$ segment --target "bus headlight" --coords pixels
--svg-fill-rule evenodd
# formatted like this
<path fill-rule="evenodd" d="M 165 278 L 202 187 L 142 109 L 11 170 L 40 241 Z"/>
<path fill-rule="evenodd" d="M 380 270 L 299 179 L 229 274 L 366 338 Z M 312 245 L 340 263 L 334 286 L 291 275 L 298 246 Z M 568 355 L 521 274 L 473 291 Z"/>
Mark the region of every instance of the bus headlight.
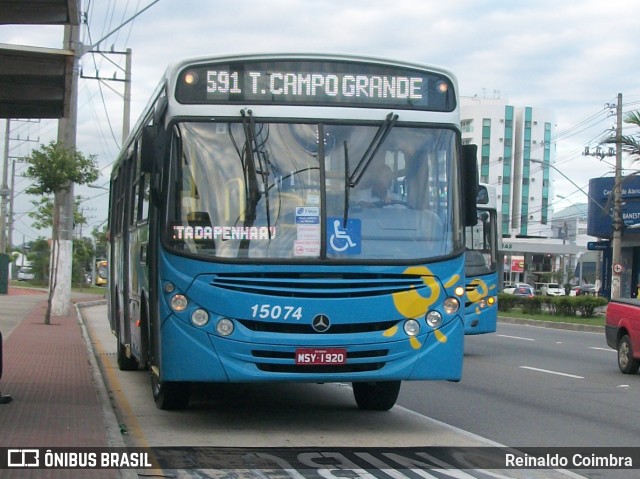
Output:
<path fill-rule="evenodd" d="M 205 310 L 201 309 L 197 309 L 192 313 L 191 318 L 192 323 L 196 326 L 201 327 L 207 324 L 209 320 L 209 316 L 207 312 Z"/>
<path fill-rule="evenodd" d="M 446 298 L 443 304 L 445 312 L 448 314 L 452 314 L 456 313 L 459 309 L 460 305 L 460 303 L 458 299 L 454 297 L 450 297 Z"/>
<path fill-rule="evenodd" d="M 172 297 L 170 301 L 170 305 L 173 310 L 177 312 L 183 311 L 186 309 L 188 302 L 187 297 L 181 294 L 177 294 L 173 296 Z"/>
<path fill-rule="evenodd" d="M 413 319 L 410 319 L 404 322 L 404 329 L 405 333 L 409 336 L 416 336 L 419 334 L 420 328 L 419 322 Z"/>
<path fill-rule="evenodd" d="M 442 315 L 437 311 L 431 311 L 427 314 L 426 319 L 426 321 L 429 326 L 433 328 L 438 328 L 442 323 Z"/>
<path fill-rule="evenodd" d="M 483 299 L 479 301 L 478 304 L 481 309 L 483 309 L 487 306 L 486 301 L 487 300 Z"/>
<path fill-rule="evenodd" d="M 216 330 L 219 335 L 224 336 L 228 336 L 233 333 L 234 329 L 234 325 L 232 321 L 226 318 L 221 318 L 216 325 Z"/>
<path fill-rule="evenodd" d="M 493 296 L 491 296 L 487 298 L 487 302 L 489 306 L 491 306 L 495 304 L 496 300 L 497 299 Z"/>

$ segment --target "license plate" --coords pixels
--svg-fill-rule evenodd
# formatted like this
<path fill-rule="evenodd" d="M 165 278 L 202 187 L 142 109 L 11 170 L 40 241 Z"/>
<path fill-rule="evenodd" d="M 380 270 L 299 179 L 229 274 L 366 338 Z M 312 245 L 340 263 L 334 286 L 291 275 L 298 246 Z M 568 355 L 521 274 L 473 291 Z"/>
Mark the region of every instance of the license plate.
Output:
<path fill-rule="evenodd" d="M 328 348 L 324 349 L 314 348 L 298 348 L 295 352 L 295 364 L 300 365 L 338 365 L 346 363 L 347 356 L 346 349 L 342 348 Z"/>

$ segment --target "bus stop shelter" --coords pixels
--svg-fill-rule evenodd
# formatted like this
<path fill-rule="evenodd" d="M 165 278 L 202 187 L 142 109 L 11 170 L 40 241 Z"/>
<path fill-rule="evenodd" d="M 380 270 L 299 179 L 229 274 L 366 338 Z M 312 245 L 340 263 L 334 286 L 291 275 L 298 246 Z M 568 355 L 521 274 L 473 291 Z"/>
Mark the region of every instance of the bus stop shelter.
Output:
<path fill-rule="evenodd" d="M 51 119 L 69 117 L 72 88 L 73 69 L 75 52 L 68 50 L 9 44 L 0 44 L 0 118 L 39 119 Z M 0 29 L 4 25 L 78 25 L 79 0 L 0 0 Z M 8 286 L 8 257 L 5 252 L 0 251 L 0 294 L 6 294 Z M 0 190 L 4 202 L 10 193 L 5 187 Z M 4 172 L 6 176 L 8 158 L 5 153 L 4 164 Z M 3 224 L 1 234 L 7 234 Z"/>
<path fill-rule="evenodd" d="M 0 118 L 59 118 L 69 116 L 69 99 L 73 65 L 74 51 L 18 45 L 0 44 Z M 78 23 L 79 0 L 0 0 L 0 28 L 4 25 L 62 25 Z"/>

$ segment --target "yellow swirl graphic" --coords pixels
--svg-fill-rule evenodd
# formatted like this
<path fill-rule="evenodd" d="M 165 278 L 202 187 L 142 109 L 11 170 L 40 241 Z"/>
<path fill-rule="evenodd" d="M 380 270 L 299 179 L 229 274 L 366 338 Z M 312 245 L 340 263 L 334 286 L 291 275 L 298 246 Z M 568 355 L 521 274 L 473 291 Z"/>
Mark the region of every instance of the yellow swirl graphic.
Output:
<path fill-rule="evenodd" d="M 439 330 L 435 330 L 434 332 L 436 339 L 442 343 L 446 343 L 447 341 L 447 336 L 444 334 Z"/>
<path fill-rule="evenodd" d="M 404 272 L 404 274 L 421 275 L 424 283 L 429 289 L 430 295 L 425 297 L 420 292 L 415 289 L 394 293 L 393 296 L 394 305 L 400 314 L 407 318 L 420 318 L 424 316 L 431 305 L 435 304 L 439 297 L 441 290 L 440 286 L 429 269 L 423 266 L 409 267 Z"/>
<path fill-rule="evenodd" d="M 486 283 L 479 279 L 475 279 L 469 284 L 476 287 L 475 289 L 467 292 L 467 296 L 470 302 L 474 303 L 487 296 L 489 289 Z"/>
<path fill-rule="evenodd" d="M 388 337 L 393 337 L 398 331 L 398 326 L 394 326 L 390 328 L 383 332 L 383 336 Z"/>
<path fill-rule="evenodd" d="M 460 275 L 456 274 L 450 278 L 450 280 L 445 283 L 445 287 L 449 288 L 455 286 L 458 281 L 459 283 L 460 277 Z"/>

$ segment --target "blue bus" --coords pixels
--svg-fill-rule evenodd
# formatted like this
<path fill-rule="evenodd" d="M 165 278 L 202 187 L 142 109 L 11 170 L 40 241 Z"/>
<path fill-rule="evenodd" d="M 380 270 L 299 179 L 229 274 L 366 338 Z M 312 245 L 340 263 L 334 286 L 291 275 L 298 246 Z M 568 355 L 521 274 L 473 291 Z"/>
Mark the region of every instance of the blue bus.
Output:
<path fill-rule="evenodd" d="M 497 327 L 498 308 L 497 301 L 499 289 L 499 269 L 500 263 L 498 259 L 499 241 L 497 228 L 500 223 L 497 210 L 496 187 L 480 183 L 478 187 L 477 202 L 477 224 L 466 227 L 466 241 L 467 249 L 465 259 L 466 293 L 465 312 L 465 335 L 481 334 L 495 332 Z"/>
<path fill-rule="evenodd" d="M 263 54 L 185 60 L 168 69 L 117 158 L 111 174 L 109 224 L 109 322 L 118 342 L 117 357 L 121 370 L 149 369 L 154 401 L 161 410 L 187 408 L 193 383 L 260 382 L 351 382 L 357 407 L 367 410 L 387 410 L 395 404 L 402 380 L 459 380 L 462 373 L 465 225 L 476 221 L 476 199 L 467 193 L 477 187 L 476 147 L 461 146 L 456 78 L 445 70 L 405 62 L 344 55 Z"/>

